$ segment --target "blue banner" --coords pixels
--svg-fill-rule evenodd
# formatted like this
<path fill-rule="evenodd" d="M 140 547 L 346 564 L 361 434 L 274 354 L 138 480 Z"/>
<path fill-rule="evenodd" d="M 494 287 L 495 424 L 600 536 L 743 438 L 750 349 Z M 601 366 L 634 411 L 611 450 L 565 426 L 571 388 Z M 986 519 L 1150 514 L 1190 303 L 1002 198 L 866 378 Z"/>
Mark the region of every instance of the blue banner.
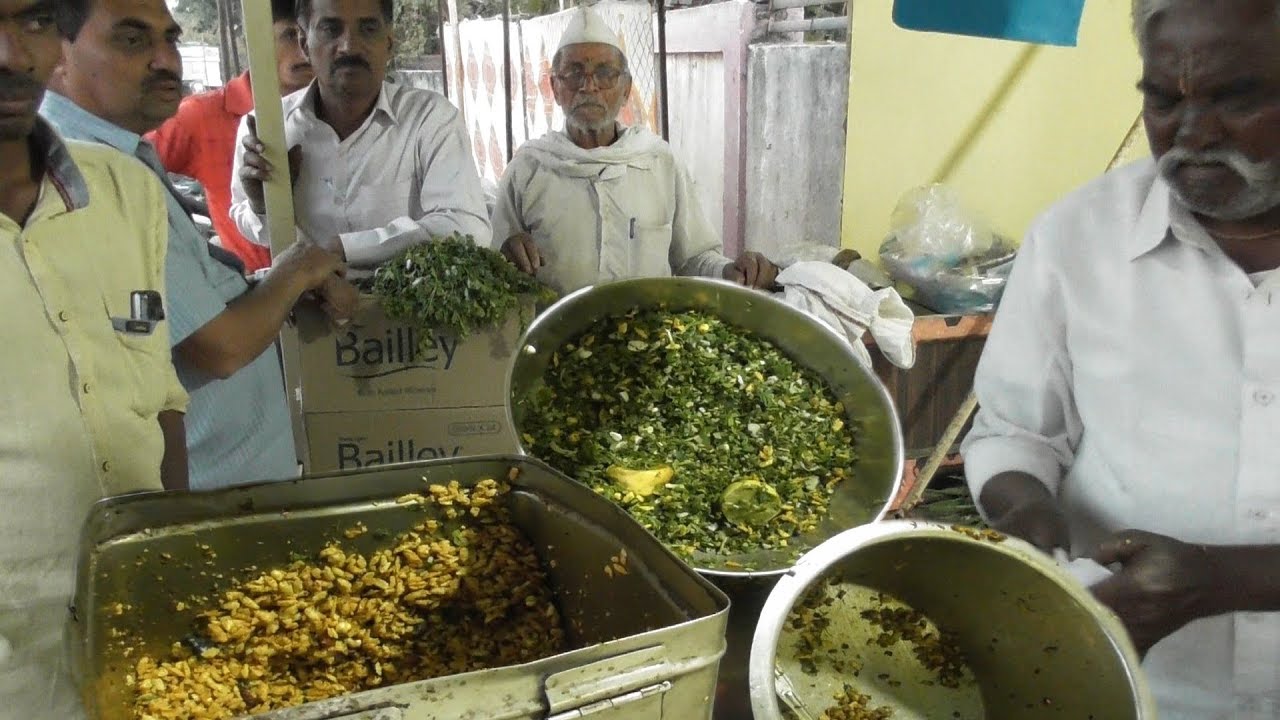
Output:
<path fill-rule="evenodd" d="M 894 22 L 904 29 L 1003 39 L 1049 45 L 1076 46 L 1085 0 L 895 0 Z"/>

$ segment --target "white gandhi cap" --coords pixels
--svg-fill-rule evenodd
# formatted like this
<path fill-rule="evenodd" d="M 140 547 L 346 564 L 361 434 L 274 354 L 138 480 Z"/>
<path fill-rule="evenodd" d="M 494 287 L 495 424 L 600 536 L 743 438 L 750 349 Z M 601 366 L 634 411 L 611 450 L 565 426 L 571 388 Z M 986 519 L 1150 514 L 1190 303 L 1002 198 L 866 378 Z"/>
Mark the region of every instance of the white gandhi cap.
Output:
<path fill-rule="evenodd" d="M 588 6 L 581 6 L 573 14 L 557 48 L 557 52 L 570 45 L 589 43 L 599 43 L 612 46 L 624 52 L 621 41 L 617 35 L 611 30 L 598 13 Z"/>

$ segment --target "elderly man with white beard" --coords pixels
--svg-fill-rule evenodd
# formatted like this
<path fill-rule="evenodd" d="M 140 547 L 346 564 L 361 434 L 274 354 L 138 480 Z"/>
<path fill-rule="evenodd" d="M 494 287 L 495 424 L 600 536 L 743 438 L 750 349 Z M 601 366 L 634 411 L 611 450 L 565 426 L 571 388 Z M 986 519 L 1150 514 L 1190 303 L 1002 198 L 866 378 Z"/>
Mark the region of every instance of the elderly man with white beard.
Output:
<path fill-rule="evenodd" d="M 594 10 L 584 6 L 573 15 L 552 62 L 554 98 L 566 114 L 566 129 L 529 142 L 519 149 L 501 179 L 493 220 L 494 244 L 512 263 L 563 294 L 599 282 L 628 278 L 692 275 L 729 279 L 751 287 L 770 288 L 778 268 L 762 255 L 749 251 L 733 262 L 722 254 L 722 242 L 703 215 L 687 172 L 663 140 L 641 127 L 621 127 L 616 119 L 632 88 L 627 61 L 620 41 Z"/>
<path fill-rule="evenodd" d="M 1280 717 L 1280 275 L 1280 4 L 1276 0 L 1134 0 L 1134 21 L 1143 63 L 1144 118 L 1154 157 L 1110 173 L 1055 206 L 1035 224 L 1022 247 L 979 368 L 976 387 L 982 409 L 963 448 L 969 484 L 992 525 L 1040 545 L 1091 557 L 1116 571 L 1091 590 L 1121 617 L 1141 652 L 1164 720 L 1268 720 Z"/>

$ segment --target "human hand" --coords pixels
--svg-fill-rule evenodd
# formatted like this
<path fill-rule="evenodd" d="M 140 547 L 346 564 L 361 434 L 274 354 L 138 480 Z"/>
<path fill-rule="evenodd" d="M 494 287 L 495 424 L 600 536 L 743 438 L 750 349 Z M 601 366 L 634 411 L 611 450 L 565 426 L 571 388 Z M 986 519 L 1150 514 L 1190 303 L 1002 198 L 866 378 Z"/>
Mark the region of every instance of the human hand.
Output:
<path fill-rule="evenodd" d="M 773 287 L 779 270 L 777 266 L 760 253 L 754 252 L 745 252 L 723 271 L 723 277 L 736 283 L 758 289 L 767 289 Z"/>
<path fill-rule="evenodd" d="M 518 233 L 508 238 L 501 247 L 501 253 L 522 272 L 535 277 L 539 269 L 546 264 L 540 251 L 531 236 L 525 233 Z"/>
<path fill-rule="evenodd" d="M 1064 516 L 1053 502 L 1036 500 L 1015 506 L 998 516 L 992 516 L 990 525 L 999 531 L 1022 539 L 1030 543 L 1045 553 L 1051 553 L 1056 548 L 1070 548 L 1070 536 L 1068 526 Z"/>
<path fill-rule="evenodd" d="M 351 319 L 355 312 L 359 301 L 359 291 L 353 284 L 336 274 L 329 276 L 328 280 L 318 289 L 317 293 L 323 309 L 335 325 L 340 326 L 344 325 Z"/>
<path fill-rule="evenodd" d="M 1020 538 L 1034 545 L 1045 553 L 1051 553 L 1056 548 L 1070 548 L 1070 535 L 1068 525 L 1053 496 L 1039 480 L 1032 476 L 1019 472 L 1007 472 L 994 476 L 981 491 L 979 503 L 986 512 L 992 527 L 1000 532 Z"/>
<path fill-rule="evenodd" d="M 1144 655 L 1155 644 L 1193 620 L 1214 614 L 1212 598 L 1223 591 L 1219 569 L 1211 550 L 1204 546 L 1188 544 L 1162 535 L 1127 529 L 1103 543 L 1091 555 L 1101 565 L 1121 564 L 1121 570 L 1091 588 L 1094 595 L 1116 613 L 1124 623 L 1137 650 Z"/>
<path fill-rule="evenodd" d="M 265 148 L 256 134 L 256 118 L 249 114 L 247 122 L 249 132 L 242 140 L 242 165 L 239 175 L 252 209 L 259 215 L 266 214 L 264 188 L 263 183 L 270 179 L 273 168 L 270 162 L 264 156 Z M 288 150 L 288 158 L 291 186 L 296 185 L 302 158 L 301 145 L 296 145 Z"/>
<path fill-rule="evenodd" d="M 343 244 L 340 236 L 335 235 L 325 240 L 319 241 L 317 244 L 323 249 L 334 254 L 344 262 L 346 262 L 345 246 Z"/>
<path fill-rule="evenodd" d="M 340 257 L 326 250 L 317 244 L 306 240 L 299 240 L 288 247 L 273 260 L 272 274 L 278 273 L 296 283 L 299 295 L 306 292 L 320 289 L 334 277 L 345 276 L 346 270 L 345 264 Z"/>

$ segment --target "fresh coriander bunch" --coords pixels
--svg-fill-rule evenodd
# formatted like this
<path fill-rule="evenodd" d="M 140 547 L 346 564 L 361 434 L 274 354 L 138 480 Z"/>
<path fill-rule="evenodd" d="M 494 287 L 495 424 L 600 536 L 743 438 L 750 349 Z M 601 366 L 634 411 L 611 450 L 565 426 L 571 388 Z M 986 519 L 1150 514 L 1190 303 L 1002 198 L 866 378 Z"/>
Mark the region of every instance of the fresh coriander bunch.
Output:
<path fill-rule="evenodd" d="M 411 247 L 376 270 L 372 290 L 389 317 L 424 330 L 446 330 L 460 337 L 499 325 L 520 305 L 521 298 L 531 296 L 541 304 L 554 299 L 554 293 L 539 281 L 521 273 L 497 252 L 477 245 L 471 237 L 455 234 Z"/>

